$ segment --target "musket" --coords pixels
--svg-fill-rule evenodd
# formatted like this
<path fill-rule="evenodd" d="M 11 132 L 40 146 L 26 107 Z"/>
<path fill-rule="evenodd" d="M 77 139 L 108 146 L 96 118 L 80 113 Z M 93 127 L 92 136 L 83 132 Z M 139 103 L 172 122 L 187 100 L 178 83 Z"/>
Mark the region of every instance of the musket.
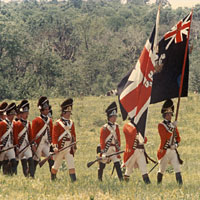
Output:
<path fill-rule="evenodd" d="M 121 151 L 107 155 L 106 156 L 105 158 L 99 157 L 97 157 L 97 159 L 93 161 L 87 163 L 87 166 L 88 168 L 92 166 L 95 162 L 106 159 L 107 158 L 111 157 L 115 155 L 120 155 L 118 154 L 124 153 L 124 151 Z"/>
<path fill-rule="evenodd" d="M 77 143 L 78 142 L 74 142 L 69 145 L 59 150 L 57 151 L 59 152 L 54 152 L 49 155 L 49 156 L 45 158 L 41 161 L 39 162 L 39 166 L 42 167 L 46 162 L 47 161 L 54 155 L 61 152 L 70 147 L 71 147 Z"/>
<path fill-rule="evenodd" d="M 152 171 L 153 171 L 156 166 L 158 165 L 158 161 L 153 167 L 148 173 L 148 174 Z"/>
<path fill-rule="evenodd" d="M 13 146 L 6 149 L 0 150 L 0 153 L 7 151 L 16 147 L 18 145 L 13 145 Z"/>

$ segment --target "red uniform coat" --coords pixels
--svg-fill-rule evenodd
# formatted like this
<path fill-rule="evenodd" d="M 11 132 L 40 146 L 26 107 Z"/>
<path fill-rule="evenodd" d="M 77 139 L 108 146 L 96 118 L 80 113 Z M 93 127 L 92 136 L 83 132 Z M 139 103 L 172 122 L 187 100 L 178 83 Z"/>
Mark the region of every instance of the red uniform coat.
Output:
<path fill-rule="evenodd" d="M 23 124 L 20 120 L 16 122 L 16 129 L 17 143 L 19 146 L 19 139 L 21 138 L 18 138 L 19 133 L 24 129 L 24 125 Z M 28 122 L 28 138 L 29 142 L 32 141 L 33 138 L 31 126 L 30 122 Z"/>
<path fill-rule="evenodd" d="M 2 144 L 2 143 L 1 139 L 3 135 L 7 132 L 7 123 L 5 121 L 1 121 L 0 124 L 0 144 Z M 16 127 L 16 123 L 13 119 L 13 144 L 16 145 L 17 143 L 17 138 Z"/>
<path fill-rule="evenodd" d="M 100 143 L 101 151 L 103 151 L 106 145 L 106 138 L 111 134 L 109 129 L 104 125 L 100 130 Z M 117 138 L 119 145 L 119 146 L 121 145 L 120 134 L 119 127 L 117 123 L 116 126 L 116 131 L 115 129 Z"/>
<path fill-rule="evenodd" d="M 52 141 L 53 144 L 58 145 L 58 149 L 62 148 L 61 147 L 61 143 L 62 145 L 63 137 L 59 142 L 58 140 L 59 136 L 66 130 L 58 123 L 60 122 L 56 122 L 53 128 Z M 76 142 L 76 138 L 75 127 L 73 121 L 70 120 L 70 123 L 72 123 L 71 129 L 69 129 L 69 130 L 74 141 L 72 142 Z"/>
<path fill-rule="evenodd" d="M 158 131 L 160 136 L 161 142 L 159 148 L 157 152 L 157 157 L 159 161 L 165 154 L 166 152 L 166 148 L 165 150 L 164 147 L 167 141 L 169 141 L 173 133 L 170 129 L 168 129 L 166 125 L 163 123 L 159 123 L 158 126 Z M 179 133 L 178 129 L 176 127 L 176 134 L 175 138 L 176 142 L 178 142 L 179 143 L 181 139 Z"/>
<path fill-rule="evenodd" d="M 53 128 L 52 141 L 53 144 L 58 146 L 58 149 L 61 149 L 62 148 L 61 145 L 63 141 L 63 137 L 59 142 L 58 140 L 60 135 L 62 135 L 62 133 L 66 130 L 60 125 L 61 124 L 57 121 L 54 126 Z M 69 130 L 71 134 L 72 139 L 73 137 L 73 142 L 76 142 L 76 137 L 75 128 L 74 124 L 72 120 L 70 120 L 71 128 Z M 74 153 L 73 148 L 71 148 L 70 152 L 74 157 Z"/>
<path fill-rule="evenodd" d="M 134 141 L 136 137 L 137 131 L 135 127 L 128 123 L 126 123 L 123 128 L 123 131 L 125 136 L 126 144 L 126 148 L 125 150 L 123 160 L 124 158 L 124 163 L 126 163 L 126 162 L 133 154 L 135 150 L 133 148 Z"/>
<path fill-rule="evenodd" d="M 123 128 L 124 136 L 125 134 L 126 144 L 126 148 L 124 154 L 124 163 L 126 163 L 128 159 L 132 156 L 135 150 L 136 149 L 133 149 L 134 142 L 136 138 L 137 134 L 137 130 L 136 130 L 135 126 L 131 125 L 130 123 L 126 123 Z M 144 143 L 148 142 L 147 141 L 147 138 L 145 136 Z"/>
<path fill-rule="evenodd" d="M 34 139 L 37 135 L 37 134 L 42 128 L 45 124 L 45 123 L 41 117 L 36 117 L 32 122 L 32 136 Z M 52 139 L 52 132 L 53 126 L 52 119 L 50 119 L 49 123 L 50 131 L 50 135 Z M 37 145 L 40 143 L 41 137 L 36 140 Z"/>

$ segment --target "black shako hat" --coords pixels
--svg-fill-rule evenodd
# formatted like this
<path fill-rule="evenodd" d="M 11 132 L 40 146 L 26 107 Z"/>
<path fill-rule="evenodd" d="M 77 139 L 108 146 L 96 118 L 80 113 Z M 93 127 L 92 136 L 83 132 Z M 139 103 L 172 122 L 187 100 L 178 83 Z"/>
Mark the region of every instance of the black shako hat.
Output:
<path fill-rule="evenodd" d="M 38 100 L 38 105 L 37 105 L 39 109 L 39 110 L 43 110 L 44 109 L 49 108 L 49 99 L 48 101 L 47 97 L 43 96 L 39 98 L 41 99 Z"/>
<path fill-rule="evenodd" d="M 13 103 L 9 104 L 6 109 L 6 115 L 16 115 L 16 105 L 13 101 Z"/>
<path fill-rule="evenodd" d="M 69 98 L 65 100 L 61 105 L 61 111 L 64 112 L 71 112 L 72 110 L 73 103 L 73 99 L 71 98 Z"/>
<path fill-rule="evenodd" d="M 116 102 L 112 102 L 107 108 L 105 111 L 107 114 L 107 116 L 108 118 L 112 116 L 117 116 L 117 106 Z"/>
<path fill-rule="evenodd" d="M 162 114 L 169 113 L 173 113 L 174 112 L 174 108 L 173 101 L 170 99 L 169 99 L 165 101 L 162 107 L 161 112 Z"/>
<path fill-rule="evenodd" d="M 4 115 L 5 112 L 8 105 L 8 103 L 6 102 L 2 102 L 2 104 L 0 106 L 0 115 Z"/>
<path fill-rule="evenodd" d="M 24 100 L 26 99 L 22 100 L 20 104 L 18 106 L 18 110 L 20 113 L 29 112 L 30 106 L 28 100 Z"/>

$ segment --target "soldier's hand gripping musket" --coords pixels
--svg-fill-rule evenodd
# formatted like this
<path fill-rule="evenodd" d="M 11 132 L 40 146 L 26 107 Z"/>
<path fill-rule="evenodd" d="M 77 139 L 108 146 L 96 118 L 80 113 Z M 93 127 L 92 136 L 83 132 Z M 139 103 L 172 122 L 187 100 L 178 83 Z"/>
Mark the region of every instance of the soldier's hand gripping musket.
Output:
<path fill-rule="evenodd" d="M 54 155 L 56 155 L 56 154 L 61 152 L 75 145 L 76 145 L 77 141 L 75 142 L 74 142 L 67 146 L 61 149 L 60 149 L 56 152 L 51 153 L 50 155 L 41 161 L 39 162 L 39 166 L 42 167 L 46 162 L 47 161 Z"/>
<path fill-rule="evenodd" d="M 87 166 L 88 168 L 91 167 L 94 163 L 98 161 L 107 159 L 113 156 L 118 155 L 122 153 L 124 153 L 124 151 L 121 151 L 114 153 L 100 157 L 97 157 L 97 159 L 93 161 L 87 163 Z"/>

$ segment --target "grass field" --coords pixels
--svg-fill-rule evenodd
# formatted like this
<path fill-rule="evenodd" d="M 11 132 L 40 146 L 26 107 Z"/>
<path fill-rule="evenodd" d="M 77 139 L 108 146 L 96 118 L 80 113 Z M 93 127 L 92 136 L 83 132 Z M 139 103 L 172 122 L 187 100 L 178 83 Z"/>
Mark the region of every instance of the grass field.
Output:
<path fill-rule="evenodd" d="M 106 121 L 106 117 L 104 111 L 109 104 L 113 101 L 117 101 L 117 97 L 88 97 L 76 98 L 74 101 L 74 108 L 72 118 L 75 122 L 78 145 L 78 149 L 75 157 L 75 161 L 77 178 L 77 182 L 71 183 L 65 164 L 57 174 L 58 179 L 54 182 L 50 182 L 50 174 L 48 168 L 48 164 L 45 164 L 43 168 L 37 168 L 34 180 L 28 178 L 24 178 L 22 172 L 21 163 L 18 168 L 18 175 L 11 177 L 3 176 L 0 171 L 0 200 L 29 200 L 33 199 L 42 200 L 51 200 L 55 199 L 59 200 L 70 199 L 149 199 L 200 199 L 200 140 L 200 95 L 190 94 L 189 98 L 182 98 L 181 103 L 178 121 L 178 125 L 182 140 L 179 148 L 179 152 L 184 162 L 182 169 L 183 180 L 184 184 L 181 188 L 176 184 L 174 172 L 170 166 L 164 176 L 162 185 L 157 187 L 156 180 L 157 168 L 149 174 L 152 184 L 148 185 L 144 184 L 138 168 L 131 174 L 130 182 L 126 183 L 124 182 L 120 183 L 115 172 L 111 178 L 112 164 L 107 165 L 104 173 L 103 182 L 97 182 L 97 171 L 98 165 L 94 164 L 90 169 L 86 167 L 87 162 L 94 160 L 96 157 L 96 147 L 99 142 L 99 132 L 100 128 Z M 146 131 L 148 142 L 146 146 L 146 150 L 151 157 L 156 159 L 156 154 L 159 143 L 159 136 L 157 130 L 157 124 L 162 120 L 160 112 L 162 103 L 158 103 L 150 106 Z M 50 99 L 50 103 L 53 108 L 53 115 L 54 121 L 60 116 L 60 105 L 64 99 Z M 32 100 L 29 121 L 40 114 L 36 106 L 38 100 Z M 123 150 L 125 147 L 125 140 L 122 129 L 124 123 L 119 112 L 119 116 L 117 121 L 120 126 L 122 146 Z M 148 163 L 148 170 L 153 167 L 153 163 Z M 175 106 L 177 101 L 175 100 Z"/>

